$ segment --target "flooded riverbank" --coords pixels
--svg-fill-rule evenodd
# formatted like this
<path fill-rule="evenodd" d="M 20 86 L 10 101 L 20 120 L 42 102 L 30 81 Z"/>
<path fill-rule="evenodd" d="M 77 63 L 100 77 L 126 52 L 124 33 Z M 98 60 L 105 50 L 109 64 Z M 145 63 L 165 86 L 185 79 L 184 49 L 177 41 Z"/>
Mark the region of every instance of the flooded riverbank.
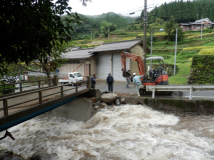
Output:
<path fill-rule="evenodd" d="M 44 151 L 48 153 L 56 153 L 61 160 L 80 160 L 78 159 L 103 160 L 111 159 L 116 160 L 153 160 L 162 159 L 160 160 L 175 159 L 194 160 L 198 159 L 203 160 L 214 159 L 214 145 L 213 141 L 214 135 L 214 123 L 213 125 L 214 118 L 205 116 L 180 118 L 173 115 L 164 114 L 141 105 L 122 105 L 110 110 L 103 109 L 86 122 L 76 121 L 61 117 L 37 117 L 14 127 L 9 130 L 17 140 L 13 141 L 8 138 L 0 142 L 0 149 L 2 148 L 12 150 L 26 158 L 38 151 Z M 3 131 L 0 136 L 3 136 Z"/>

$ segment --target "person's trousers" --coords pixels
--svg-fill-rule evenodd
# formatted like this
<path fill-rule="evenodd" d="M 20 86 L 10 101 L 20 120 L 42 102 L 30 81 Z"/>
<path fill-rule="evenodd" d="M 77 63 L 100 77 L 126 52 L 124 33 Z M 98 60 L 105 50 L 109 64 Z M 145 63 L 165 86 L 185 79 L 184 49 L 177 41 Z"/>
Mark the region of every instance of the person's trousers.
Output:
<path fill-rule="evenodd" d="M 126 86 L 128 87 L 130 83 L 130 78 L 126 78 L 126 83 L 127 81 Z"/>
<path fill-rule="evenodd" d="M 109 92 L 113 92 L 113 83 L 108 83 L 108 90 Z"/>
<path fill-rule="evenodd" d="M 136 85 L 136 91 L 139 92 L 139 87 L 142 86 L 143 88 L 143 85 L 139 84 L 141 85 Z"/>
<path fill-rule="evenodd" d="M 91 88 L 94 89 L 95 89 L 95 84 L 91 84 Z"/>

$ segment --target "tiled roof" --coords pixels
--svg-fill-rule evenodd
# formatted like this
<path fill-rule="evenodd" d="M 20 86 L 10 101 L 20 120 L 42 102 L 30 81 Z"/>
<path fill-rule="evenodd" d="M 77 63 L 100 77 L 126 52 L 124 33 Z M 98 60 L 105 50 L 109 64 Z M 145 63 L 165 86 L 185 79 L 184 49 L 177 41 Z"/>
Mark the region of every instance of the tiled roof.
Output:
<path fill-rule="evenodd" d="M 90 52 L 95 48 L 87 48 L 89 49 L 85 49 L 73 50 L 69 52 L 65 53 L 63 53 L 63 58 L 70 59 L 86 59 L 92 56 L 92 54 Z"/>
<path fill-rule="evenodd" d="M 130 49 L 130 48 L 139 43 L 143 43 L 142 42 L 140 39 L 133 39 L 135 40 L 121 41 L 109 43 L 105 43 L 95 48 L 94 49 L 92 52 L 101 52 L 106 51 L 121 50 Z"/>

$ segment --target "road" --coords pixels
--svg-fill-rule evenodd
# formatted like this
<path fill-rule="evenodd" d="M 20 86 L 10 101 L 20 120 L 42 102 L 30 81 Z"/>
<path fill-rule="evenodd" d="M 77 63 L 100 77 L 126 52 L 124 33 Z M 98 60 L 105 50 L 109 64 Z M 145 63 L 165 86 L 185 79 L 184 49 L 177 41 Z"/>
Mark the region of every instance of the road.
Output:
<path fill-rule="evenodd" d="M 128 93 L 134 96 L 137 96 L 137 93 L 135 88 L 132 82 L 129 86 L 129 88 L 126 87 L 126 82 L 118 81 L 114 83 L 113 88 L 113 92 L 120 93 Z M 214 100 L 214 91 L 193 91 L 193 95 L 192 96 L 193 100 L 196 99 L 213 100 Z M 187 91 L 183 91 L 185 92 L 172 92 L 174 93 L 170 96 L 162 95 L 157 95 L 154 97 L 159 98 L 166 98 L 183 99 L 189 99 L 189 92 Z M 96 87 L 98 89 L 102 92 L 108 91 L 108 87 L 105 81 L 103 80 L 97 80 Z M 144 97 L 151 97 L 151 95 L 141 95 Z"/>

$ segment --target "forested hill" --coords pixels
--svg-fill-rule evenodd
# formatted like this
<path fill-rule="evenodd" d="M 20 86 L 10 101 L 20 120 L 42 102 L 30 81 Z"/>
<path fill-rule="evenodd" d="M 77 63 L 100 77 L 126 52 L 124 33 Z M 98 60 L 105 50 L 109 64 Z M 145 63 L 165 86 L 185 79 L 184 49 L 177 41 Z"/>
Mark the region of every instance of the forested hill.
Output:
<path fill-rule="evenodd" d="M 117 29 L 124 28 L 128 28 L 126 27 L 136 20 L 132 17 L 127 17 L 111 12 L 105 14 L 94 16 L 83 15 L 79 14 L 79 16 L 81 19 L 81 25 L 73 24 L 73 27 L 77 34 L 77 37 L 73 37 L 73 40 L 78 39 L 87 39 L 91 38 L 91 32 L 93 32 L 93 38 L 95 38 L 102 34 L 106 37 L 108 36 L 108 30 L 111 32 Z M 63 21 L 63 16 L 62 19 Z"/>
<path fill-rule="evenodd" d="M 151 23 L 155 22 L 156 18 L 160 18 L 166 21 L 167 20 L 169 19 L 169 16 L 173 15 L 175 18 L 177 22 L 177 23 L 192 22 L 196 21 L 198 19 L 204 18 L 208 18 L 212 21 L 214 21 L 214 0 L 200 0 L 190 1 L 176 0 L 178 1 L 167 3 L 165 3 L 158 7 L 156 7 L 151 11 L 148 13 L 148 17 L 149 23 Z M 142 11 L 141 17 L 143 16 L 143 12 Z"/>
<path fill-rule="evenodd" d="M 119 15 L 115 13 L 111 12 L 108 13 L 100 15 L 92 16 L 85 16 L 94 20 L 98 23 L 101 23 L 103 21 L 108 21 L 106 22 L 114 24 L 118 27 L 116 28 L 125 28 L 133 22 L 134 22 L 134 18 L 132 17 L 125 16 Z"/>

